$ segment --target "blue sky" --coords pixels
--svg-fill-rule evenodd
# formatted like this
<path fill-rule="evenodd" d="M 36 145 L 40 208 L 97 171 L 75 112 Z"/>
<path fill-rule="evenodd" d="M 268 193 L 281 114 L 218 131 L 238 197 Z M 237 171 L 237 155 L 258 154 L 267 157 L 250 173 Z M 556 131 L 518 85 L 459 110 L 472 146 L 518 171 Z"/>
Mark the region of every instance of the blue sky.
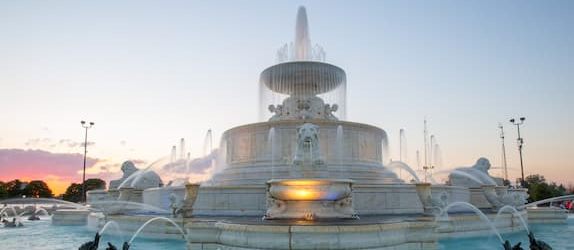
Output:
<path fill-rule="evenodd" d="M 4 114 L 0 128 L 0 148 L 41 149 L 57 153 L 81 153 L 81 148 L 55 144 L 63 140 L 82 140 L 82 132 L 78 120 L 87 119 L 97 122 L 89 137 L 95 142 L 89 154 L 114 167 L 124 159 L 154 160 L 169 153 L 171 147 L 183 136 L 187 139 L 193 155 L 200 156 L 206 130 L 212 128 L 217 139 L 223 131 L 234 126 L 258 121 L 258 73 L 274 63 L 276 49 L 293 38 L 296 10 L 299 5 L 307 6 L 312 42 L 321 44 L 327 52 L 327 61 L 346 69 L 348 82 L 347 119 L 382 127 L 390 134 L 392 158 L 398 158 L 398 130 L 406 129 L 409 161 L 415 166 L 415 151 L 422 148 L 422 122 L 425 116 L 442 149 L 445 168 L 472 164 L 479 156 L 486 156 L 496 165 L 500 165 L 500 144 L 497 127 L 499 121 L 506 125 L 508 157 L 512 176 L 518 176 L 518 156 L 515 143 L 516 130 L 507 123 L 510 117 L 527 116 L 523 129 L 526 173 L 542 173 L 552 180 L 568 183 L 574 179 L 571 162 L 574 120 L 572 115 L 574 86 L 574 3 L 570 1 L 5 1 L 0 3 L 0 113 Z"/>

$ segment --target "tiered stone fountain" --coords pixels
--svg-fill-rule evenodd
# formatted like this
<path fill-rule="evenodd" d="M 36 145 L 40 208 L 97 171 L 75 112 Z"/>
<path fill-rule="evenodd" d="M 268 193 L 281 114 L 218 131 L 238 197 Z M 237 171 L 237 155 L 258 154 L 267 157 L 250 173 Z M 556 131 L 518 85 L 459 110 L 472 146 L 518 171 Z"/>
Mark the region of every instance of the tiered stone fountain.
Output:
<path fill-rule="evenodd" d="M 223 133 L 218 154 L 217 171 L 210 181 L 201 185 L 189 184 L 184 187 L 162 187 L 159 177 L 146 171 L 125 170 L 142 174 L 153 185 L 144 189 L 136 183 L 107 192 L 93 191 L 91 201 L 112 200 L 118 199 L 124 202 L 138 202 L 172 212 L 176 224 L 187 229 L 188 249 L 435 249 L 439 238 L 491 230 L 479 220 L 487 217 L 474 214 L 451 215 L 448 220 L 435 220 L 435 215 L 453 210 L 449 204 L 472 204 L 493 216 L 495 211 L 506 205 L 518 206 L 525 203 L 525 189 L 510 190 L 488 176 L 489 161 L 481 158 L 474 167 L 454 171 L 449 185 L 432 185 L 428 183 L 406 184 L 383 164 L 383 153 L 387 138 L 384 130 L 370 125 L 345 121 L 346 99 L 346 75 L 343 69 L 324 62 L 325 54 L 321 47 L 311 46 L 305 9 L 300 7 L 297 16 L 296 35 L 293 43 L 277 52 L 280 63 L 263 70 L 260 79 L 261 106 L 268 112 L 262 122 L 232 128 Z M 156 215 L 134 214 L 127 210 L 101 216 L 94 212 L 88 219 L 92 225 L 101 226 L 105 220 L 115 220 L 125 228 L 137 228 Z M 162 237 L 172 237 L 180 233 L 170 223 L 161 226 L 149 227 L 147 233 Z M 503 216 L 497 227 L 513 231 L 518 225 L 516 216 Z M 127 183 L 133 177 L 125 176 L 121 183 Z M 526 215 L 526 210 L 521 210 L 517 214 Z"/>

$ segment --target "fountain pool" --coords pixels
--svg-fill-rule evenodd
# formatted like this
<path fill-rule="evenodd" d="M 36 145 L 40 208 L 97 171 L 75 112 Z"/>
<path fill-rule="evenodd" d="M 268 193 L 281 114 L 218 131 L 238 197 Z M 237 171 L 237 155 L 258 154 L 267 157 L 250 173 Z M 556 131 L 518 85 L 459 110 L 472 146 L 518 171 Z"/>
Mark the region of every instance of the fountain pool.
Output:
<path fill-rule="evenodd" d="M 85 242 L 93 240 L 95 232 L 86 226 L 53 226 L 49 218 L 42 216 L 40 221 L 24 221 L 24 227 L 16 228 L 0 228 L 0 248 L 5 249 L 51 250 L 65 250 L 76 249 Z M 131 249 L 145 250 L 168 249 L 173 250 L 186 249 L 185 240 L 157 239 L 152 239 L 141 237 L 137 237 L 133 242 Z M 116 230 L 107 230 L 101 238 L 99 249 L 105 249 L 108 241 L 117 246 L 122 246 L 121 237 L 114 234 Z M 125 234 L 123 238 L 128 240 L 131 234 Z"/>
<path fill-rule="evenodd" d="M 574 215 L 569 215 L 566 224 L 531 224 L 530 229 L 538 238 L 542 239 L 555 249 L 574 249 L 574 244 L 572 241 L 572 236 L 574 236 Z M 444 239 L 439 242 L 439 249 L 474 249 L 478 250 L 483 249 L 501 249 L 500 243 L 494 235 L 486 237 L 454 238 L 450 239 Z M 528 239 L 527 234 L 523 231 L 518 232 L 502 234 L 503 238 L 513 243 L 522 242 L 522 247 L 527 249 L 528 245 Z"/>
<path fill-rule="evenodd" d="M 62 226 L 56 227 L 52 226 L 50 220 L 46 217 L 42 216 L 42 220 L 33 222 L 25 221 L 25 227 L 19 228 L 0 228 L 0 242 L 2 249 L 55 250 L 63 250 L 76 249 L 82 243 L 93 239 L 94 231 L 85 226 Z M 574 215 L 570 215 L 565 224 L 532 224 L 531 229 L 537 237 L 543 239 L 556 249 L 574 249 L 571 238 L 574 233 Z M 445 239 L 439 241 L 439 249 L 500 249 L 500 243 L 494 235 L 489 236 Z M 133 242 L 132 249 L 144 250 L 149 249 L 168 249 L 173 250 L 182 249 L 186 249 L 185 241 L 181 240 L 161 239 L 162 240 L 139 237 Z M 519 242 L 523 242 L 523 246 L 527 247 L 528 239 L 525 232 L 521 231 L 519 232 L 502 234 L 504 239 L 507 239 L 514 243 Z M 113 237 L 114 230 L 109 230 L 102 235 L 101 242 L 104 243 L 111 242 L 116 245 L 121 245 L 121 237 L 114 235 Z M 104 245 L 100 244 L 100 249 L 104 249 Z M 131 235 L 124 235 L 125 238 Z"/>

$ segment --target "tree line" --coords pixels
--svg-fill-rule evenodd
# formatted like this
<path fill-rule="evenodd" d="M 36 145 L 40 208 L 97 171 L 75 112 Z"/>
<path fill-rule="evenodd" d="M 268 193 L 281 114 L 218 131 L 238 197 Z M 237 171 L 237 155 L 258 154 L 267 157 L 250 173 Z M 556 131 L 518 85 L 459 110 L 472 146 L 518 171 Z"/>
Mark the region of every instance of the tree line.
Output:
<path fill-rule="evenodd" d="M 53 192 L 45 182 L 41 180 L 35 180 L 27 182 L 17 179 L 7 182 L 0 181 L 0 200 L 4 199 L 29 197 L 30 198 L 57 198 L 73 202 L 80 202 L 82 199 L 82 183 L 71 183 L 67 188 L 65 193 L 58 196 L 54 196 Z M 85 180 L 86 187 L 86 191 L 106 188 L 106 184 L 103 180 L 96 178 Z"/>

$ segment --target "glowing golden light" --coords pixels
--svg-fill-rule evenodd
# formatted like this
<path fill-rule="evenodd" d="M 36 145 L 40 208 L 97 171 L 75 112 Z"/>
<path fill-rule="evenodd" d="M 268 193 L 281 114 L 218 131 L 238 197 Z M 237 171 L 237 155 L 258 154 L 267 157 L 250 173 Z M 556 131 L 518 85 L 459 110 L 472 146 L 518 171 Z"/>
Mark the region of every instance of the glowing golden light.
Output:
<path fill-rule="evenodd" d="M 288 190 L 287 196 L 294 200 L 311 200 L 316 199 L 319 197 L 318 193 L 311 190 L 305 189 L 300 189 L 294 188 L 296 189 Z"/>

